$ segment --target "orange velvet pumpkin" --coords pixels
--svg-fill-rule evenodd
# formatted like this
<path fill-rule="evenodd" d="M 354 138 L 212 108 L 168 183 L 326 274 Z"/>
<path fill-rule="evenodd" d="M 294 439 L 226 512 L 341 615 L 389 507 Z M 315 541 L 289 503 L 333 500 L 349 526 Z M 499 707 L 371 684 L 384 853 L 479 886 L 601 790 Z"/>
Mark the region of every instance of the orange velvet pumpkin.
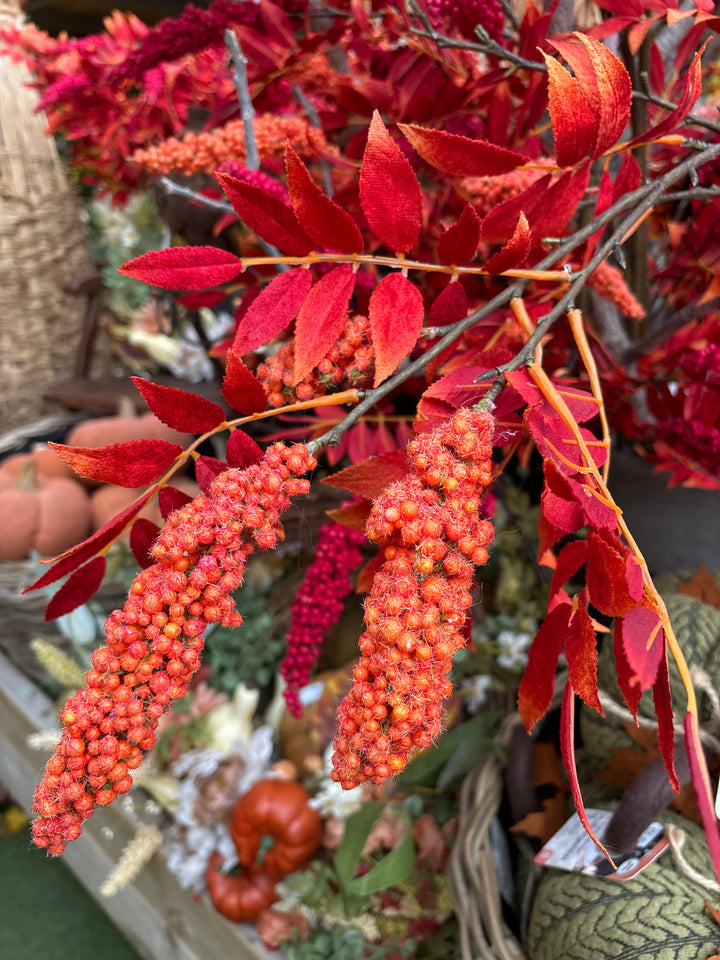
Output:
<path fill-rule="evenodd" d="M 66 477 L 50 477 L 38 472 L 35 462 L 29 460 L 24 463 L 15 478 L 10 471 L 0 471 L 0 560 L 21 560 L 27 558 L 33 550 L 44 556 L 54 556 L 81 541 L 88 532 L 90 517 L 89 498 L 83 487 L 74 480 Z"/>

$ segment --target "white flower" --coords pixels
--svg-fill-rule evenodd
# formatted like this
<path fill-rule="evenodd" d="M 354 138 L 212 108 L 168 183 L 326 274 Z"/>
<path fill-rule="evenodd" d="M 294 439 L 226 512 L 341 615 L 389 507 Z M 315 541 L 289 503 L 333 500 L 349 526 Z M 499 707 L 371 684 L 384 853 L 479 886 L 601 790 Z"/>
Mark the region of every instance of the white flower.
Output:
<path fill-rule="evenodd" d="M 502 630 L 496 639 L 501 651 L 497 658 L 498 665 L 509 670 L 521 670 L 527 662 L 527 651 L 533 638 L 527 633 L 515 633 L 509 630 Z"/>
<path fill-rule="evenodd" d="M 482 705 L 486 702 L 487 695 L 492 686 L 492 679 L 489 675 L 483 674 L 479 674 L 473 677 L 462 680 L 462 687 L 466 700 L 467 709 L 472 713 L 477 712 Z"/>

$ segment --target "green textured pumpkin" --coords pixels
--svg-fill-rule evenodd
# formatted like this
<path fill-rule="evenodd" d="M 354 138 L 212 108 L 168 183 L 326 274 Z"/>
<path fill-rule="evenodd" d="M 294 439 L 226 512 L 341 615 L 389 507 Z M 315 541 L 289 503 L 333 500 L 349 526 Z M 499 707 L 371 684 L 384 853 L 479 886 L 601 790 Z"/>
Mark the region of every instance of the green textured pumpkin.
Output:
<path fill-rule="evenodd" d="M 707 960 L 720 946 L 720 931 L 703 906 L 706 898 L 715 904 L 719 899 L 679 870 L 670 851 L 666 851 L 636 877 L 622 882 L 550 869 L 541 883 L 532 910 L 529 932 L 529 960 L 663 960 Z M 659 819 L 679 825 L 687 833 L 683 853 L 690 865 L 710 878 L 713 874 L 703 832 L 698 826 L 677 815 L 669 813 Z"/>

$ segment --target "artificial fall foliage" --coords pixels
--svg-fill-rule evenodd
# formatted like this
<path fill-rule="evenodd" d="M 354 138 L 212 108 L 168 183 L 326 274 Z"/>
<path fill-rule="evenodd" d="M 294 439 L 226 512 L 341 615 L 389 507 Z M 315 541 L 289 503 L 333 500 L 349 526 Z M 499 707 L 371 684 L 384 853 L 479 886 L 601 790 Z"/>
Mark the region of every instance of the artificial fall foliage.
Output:
<path fill-rule="evenodd" d="M 161 715 L 183 694 L 199 662 L 207 624 L 241 625 L 232 600 L 250 553 L 277 544 L 282 509 L 308 489 L 307 475 L 324 449 L 331 467 L 343 449 L 355 464 L 328 479 L 361 499 L 333 514 L 381 548 L 359 576 L 368 594 L 353 687 L 340 708 L 333 775 L 348 789 L 363 781 L 383 782 L 439 736 L 453 655 L 464 646 L 477 569 L 487 561 L 493 526 L 482 510 L 486 490 L 514 455 L 527 466 L 533 452 L 543 461 L 539 560 L 551 574 L 549 609 L 531 648 L 517 704 L 529 730 L 550 708 L 560 655 L 568 662 L 559 742 L 572 793 L 587 829 L 574 757 L 575 698 L 602 713 L 596 682 L 597 636 L 609 621 L 620 690 L 633 716 L 643 690 L 653 690 L 660 752 L 677 787 L 667 656 L 675 658 L 688 692 L 686 749 L 711 854 L 720 874 L 720 846 L 690 677 L 662 600 L 610 490 L 611 429 L 633 440 L 677 481 L 717 490 L 720 485 L 718 257 L 714 232 L 720 127 L 701 104 L 704 39 L 720 25 L 705 0 L 682 11 L 669 3 L 599 4 L 610 16 L 591 30 L 552 35 L 553 15 L 528 3 L 517 28 L 489 0 L 471 5 L 336 3 L 327 24 L 300 4 L 214 2 L 207 12 L 194 9 L 149 31 L 115 18 L 104 41 L 116 52 L 100 75 L 114 78 L 119 94 L 104 124 L 91 124 L 101 107 L 86 78 L 96 52 L 69 41 L 75 82 L 59 76 L 61 47 L 32 30 L 4 37 L 35 66 L 53 128 L 65 130 L 73 159 L 120 196 L 176 156 L 183 170 L 193 143 L 227 199 L 217 215 L 236 232 L 230 249 L 207 243 L 145 253 L 121 267 L 123 274 L 179 295 L 220 286 L 238 299 L 235 336 L 218 349 L 226 361 L 222 396 L 238 417 L 191 394 L 135 380 L 153 414 L 175 428 L 203 434 L 188 450 L 157 440 L 92 449 L 56 447 L 62 458 L 85 476 L 149 489 L 88 540 L 59 556 L 31 590 L 67 579 L 48 607 L 56 616 L 87 600 L 102 580 L 105 552 L 126 527 L 141 565 L 126 604 L 107 619 L 106 645 L 96 652 L 85 686 L 63 709 L 65 732 L 36 793 L 34 839 L 55 855 L 80 833 L 84 818 L 128 789 Z M 260 111 L 253 125 L 228 116 L 233 83 L 222 38 L 229 25 L 247 60 L 243 107 Z M 209 107 L 208 129 L 181 148 L 177 121 L 194 95 Z M 278 426 L 280 442 L 263 449 L 239 427 L 277 413 L 306 415 Z M 186 503 L 172 491 L 172 475 L 191 457 L 203 495 Z M 138 526 L 137 513 L 157 493 L 166 519 L 161 531 Z M 201 439 L 228 430 L 227 463 L 197 453 Z M 683 20 L 690 30 L 665 56 L 654 33 Z M 285 130 L 283 156 L 252 143 L 256 131 L 271 139 L 272 121 Z M 280 121 L 304 115 L 316 130 L 300 142 Z M 641 49 L 649 65 L 645 87 L 633 83 Z M 628 52 L 621 57 L 604 41 L 622 34 Z M 626 276 L 606 260 L 612 254 L 621 267 L 626 248 L 632 259 Z M 112 133 L 124 124 L 123 161 Z M 646 315 L 659 321 L 650 334 L 638 326 Z M 278 350 L 258 364 L 255 351 L 271 346 Z M 151 88 L 158 108 L 143 114 Z M 475 42 L 468 17 L 483 25 Z M 145 91 L 131 104 L 130 83 Z"/>

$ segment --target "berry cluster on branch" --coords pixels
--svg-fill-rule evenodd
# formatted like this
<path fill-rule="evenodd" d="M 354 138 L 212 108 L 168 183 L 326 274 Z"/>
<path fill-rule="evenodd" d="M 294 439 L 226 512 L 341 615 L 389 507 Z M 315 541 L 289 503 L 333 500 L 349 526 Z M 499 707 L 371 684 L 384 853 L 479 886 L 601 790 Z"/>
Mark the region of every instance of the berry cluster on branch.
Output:
<path fill-rule="evenodd" d="M 136 151 L 131 158 L 153 176 L 179 173 L 189 176 L 200 173 L 212 174 L 227 161 L 245 162 L 246 156 L 245 137 L 243 120 L 231 120 L 221 128 L 197 134 L 188 131 L 183 138 L 170 138 L 152 147 Z M 299 155 L 308 157 L 331 150 L 322 131 L 301 117 L 277 115 L 267 113 L 257 115 L 254 120 L 254 134 L 261 163 L 272 157 L 282 157 L 288 140 Z"/>
<path fill-rule="evenodd" d="M 268 448 L 262 461 L 244 469 L 228 469 L 213 482 L 209 496 L 199 496 L 169 516 L 152 550 L 156 562 L 135 577 L 125 604 L 106 619 L 106 643 L 94 652 L 84 688 L 69 698 L 61 713 L 64 730 L 54 756 L 50 758 L 35 794 L 33 833 L 35 844 L 56 856 L 63 851 L 67 842 L 80 836 L 82 821 L 132 787 L 131 771 L 141 764 L 143 752 L 154 746 L 158 718 L 187 693 L 189 683 L 200 664 L 204 630 L 210 622 L 237 628 L 243 621 L 231 596 L 242 581 L 247 559 L 257 549 L 272 549 L 283 534 L 279 516 L 289 505 L 291 496 L 308 493 L 309 481 L 301 477 L 317 465 L 305 445 L 286 446 L 280 442 Z"/>
<path fill-rule="evenodd" d="M 338 710 L 338 732 L 334 743 L 333 778 L 347 790 L 366 780 L 379 784 L 404 768 L 413 752 L 429 746 L 441 731 L 442 701 L 453 690 L 448 678 L 454 654 L 466 643 L 463 628 L 471 599 L 475 565 L 485 564 L 493 531 L 492 522 L 480 518 L 481 499 L 492 478 L 491 447 L 493 420 L 489 413 L 460 408 L 445 424 L 412 440 L 407 447 L 411 475 L 390 485 L 373 505 L 366 527 L 367 537 L 383 547 L 383 563 L 374 577 L 365 606 L 365 631 L 359 640 L 360 658 L 354 670 L 354 684 Z"/>
<path fill-rule="evenodd" d="M 447 29 L 474 40 L 474 29 L 479 23 L 493 39 L 501 40 L 504 23 L 504 15 L 502 6 L 499 0 L 424 0 L 430 24 L 437 30 Z"/>
<path fill-rule="evenodd" d="M 338 620 L 343 610 L 343 601 L 352 589 L 349 573 L 360 564 L 362 557 L 360 549 L 366 537 L 360 532 L 333 521 L 322 526 L 312 562 L 308 565 L 303 583 L 297 593 L 292 607 L 290 627 L 286 637 L 287 649 L 280 671 L 287 683 L 284 694 L 288 709 L 294 716 L 301 717 L 302 710 L 298 692 L 308 681 L 326 633 Z"/>
<path fill-rule="evenodd" d="M 370 324 L 367 317 L 360 315 L 346 318 L 341 337 L 308 376 L 297 382 L 294 375 L 295 361 L 295 345 L 294 340 L 288 342 L 257 367 L 256 374 L 266 389 L 269 405 L 278 408 L 297 401 L 301 402 L 343 389 L 362 386 L 371 381 L 374 371 L 374 352 L 370 338 Z"/>

